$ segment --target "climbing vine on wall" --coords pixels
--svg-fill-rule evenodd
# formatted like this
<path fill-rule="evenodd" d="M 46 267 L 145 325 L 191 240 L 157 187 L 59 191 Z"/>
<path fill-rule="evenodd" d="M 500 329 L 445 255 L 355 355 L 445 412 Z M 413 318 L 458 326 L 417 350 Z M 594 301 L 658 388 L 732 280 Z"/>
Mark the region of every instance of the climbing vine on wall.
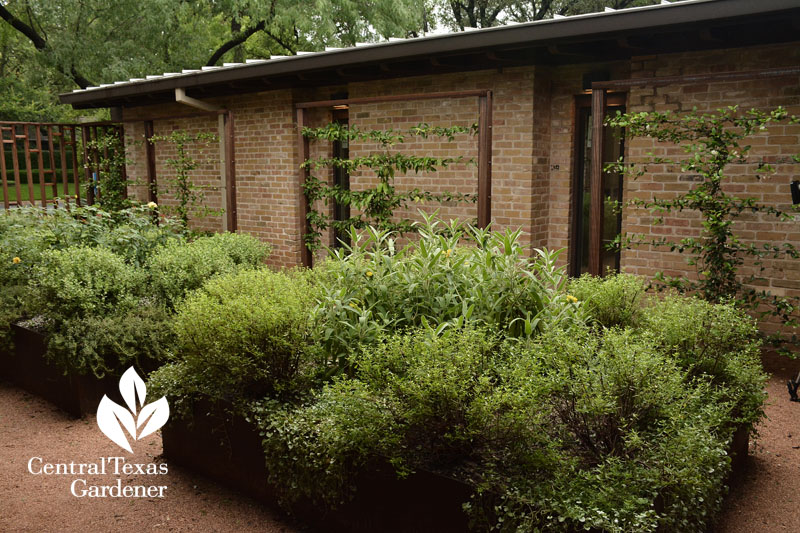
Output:
<path fill-rule="evenodd" d="M 86 143 L 86 148 L 91 157 L 96 156 L 97 160 L 96 168 L 92 166 L 88 166 L 96 171 L 93 181 L 86 184 L 86 189 L 85 193 L 87 197 L 95 197 L 95 203 L 105 210 L 113 212 L 122 210 L 131 206 L 131 202 L 127 197 L 127 187 L 134 183 L 125 177 L 125 168 L 128 163 L 123 143 L 119 132 L 113 131 L 102 132 L 99 137 Z"/>
<path fill-rule="evenodd" d="M 176 130 L 167 135 L 150 137 L 150 143 L 165 142 L 175 146 L 175 157 L 166 159 L 166 164 L 175 172 L 174 176 L 169 177 L 164 184 L 160 187 L 159 194 L 163 193 L 173 196 L 176 201 L 176 205 L 162 206 L 168 213 L 178 217 L 185 229 L 188 229 L 189 217 L 201 218 L 221 213 L 222 209 L 212 209 L 205 205 L 205 190 L 191 179 L 192 172 L 200 167 L 201 161 L 191 156 L 189 152 L 189 145 L 200 143 L 201 149 L 208 148 L 210 144 L 218 140 L 217 135 L 209 133 L 192 134 L 181 130 Z"/>
<path fill-rule="evenodd" d="M 474 203 L 478 200 L 476 195 L 453 192 L 431 192 L 417 188 L 399 191 L 394 184 L 397 173 L 432 173 L 455 164 L 475 165 L 475 158 L 414 156 L 402 153 L 397 147 L 409 139 L 423 139 L 434 137 L 453 142 L 457 135 L 477 135 L 478 125 L 441 127 L 423 123 L 404 131 L 390 129 L 384 130 L 361 130 L 354 126 L 332 123 L 319 128 L 303 128 L 302 134 L 311 141 L 318 140 L 347 142 L 354 141 L 374 142 L 379 146 L 379 150 L 364 156 L 351 158 L 329 157 L 308 158 L 302 165 L 308 173 L 304 188 L 310 207 L 307 217 L 311 230 L 305 237 L 306 245 L 313 251 L 319 249 L 322 232 L 331 227 L 337 234 L 348 234 L 351 227 L 360 228 L 372 226 L 382 230 L 403 234 L 416 231 L 416 224 L 412 219 L 396 217 L 396 211 L 409 207 L 414 203 L 438 202 Z M 364 169 L 373 172 L 378 181 L 373 187 L 357 190 L 338 184 L 329 184 L 327 178 L 316 177 L 323 169 L 342 169 L 349 174 Z M 343 220 L 336 220 L 328 214 L 317 210 L 315 206 L 331 204 L 353 207 L 358 212 Z"/>
<path fill-rule="evenodd" d="M 756 215 L 770 218 L 785 225 L 786 230 L 795 231 L 800 223 L 800 206 L 781 207 L 762 203 L 756 198 L 738 196 L 735 189 L 726 186 L 736 172 L 730 167 L 746 165 L 758 181 L 776 172 L 776 164 L 800 163 L 800 154 L 771 159 L 751 157 L 748 139 L 766 132 L 770 125 L 800 125 L 800 117 L 789 114 L 785 109 L 740 111 L 736 105 L 709 113 L 691 112 L 679 115 L 669 112 L 620 113 L 606 121 L 607 125 L 624 128 L 628 137 L 645 137 L 682 147 L 686 157 L 663 157 L 650 153 L 641 161 L 631 164 L 620 161 L 606 166 L 606 170 L 620 172 L 635 179 L 647 173 L 650 165 L 664 165 L 694 176 L 697 181 L 688 191 L 654 198 L 632 198 L 627 205 L 652 212 L 654 225 L 662 225 L 664 217 L 684 211 L 699 212 L 702 224 L 701 235 L 674 239 L 644 234 L 631 234 L 619 236 L 615 245 L 627 248 L 646 246 L 669 249 L 687 256 L 687 263 L 696 269 L 696 276 L 669 276 L 660 271 L 656 275 L 656 285 L 696 294 L 712 302 L 732 301 L 762 318 L 774 318 L 783 324 L 784 330 L 797 343 L 796 329 L 800 324 L 800 299 L 773 293 L 764 288 L 766 260 L 800 260 L 800 250 L 791 242 L 776 243 L 756 237 L 756 242 L 741 238 L 736 222 Z M 785 201 L 791 200 L 787 183 Z"/>

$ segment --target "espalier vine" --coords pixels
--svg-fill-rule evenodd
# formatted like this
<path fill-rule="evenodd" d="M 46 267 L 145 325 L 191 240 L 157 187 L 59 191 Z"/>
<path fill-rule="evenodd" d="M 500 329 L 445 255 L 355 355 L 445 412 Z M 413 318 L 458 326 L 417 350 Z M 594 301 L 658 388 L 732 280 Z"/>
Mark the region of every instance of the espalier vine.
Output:
<path fill-rule="evenodd" d="M 452 142 L 459 135 L 477 135 L 478 125 L 442 127 L 422 123 L 407 130 L 361 130 L 354 126 L 332 123 L 319 128 L 303 128 L 302 135 L 310 140 L 345 141 L 361 141 L 378 143 L 380 150 L 363 156 L 351 158 L 326 157 L 310 158 L 301 165 L 309 174 L 303 187 L 310 206 L 307 216 L 311 230 L 305 236 L 305 244 L 313 251 L 319 249 L 322 232 L 331 227 L 337 234 L 348 234 L 351 227 L 361 229 L 371 226 L 379 229 L 402 234 L 416 231 L 413 219 L 395 217 L 396 210 L 409 207 L 412 203 L 439 202 L 473 203 L 477 201 L 476 195 L 453 192 L 439 192 L 435 193 L 417 188 L 400 191 L 395 186 L 396 173 L 431 173 L 455 164 L 475 165 L 475 158 L 455 157 L 435 157 L 408 155 L 391 148 L 403 144 L 406 139 L 436 137 Z M 374 187 L 356 190 L 336 184 L 329 184 L 326 178 L 318 178 L 313 174 L 327 168 L 341 168 L 349 173 L 361 169 L 373 172 L 378 179 Z M 336 220 L 316 208 L 321 204 L 326 205 L 331 202 L 356 209 L 357 213 L 343 220 Z"/>
<path fill-rule="evenodd" d="M 800 118 L 779 107 L 770 111 L 752 109 L 741 113 L 736 105 L 711 113 L 700 113 L 695 109 L 689 113 L 679 115 L 669 112 L 618 113 L 606 121 L 607 125 L 624 129 L 627 137 L 645 137 L 681 146 L 685 154 L 682 158 L 659 157 L 649 152 L 642 161 L 626 164 L 622 160 L 606 165 L 606 171 L 617 171 L 636 179 L 647 173 L 651 164 L 677 168 L 695 177 L 696 184 L 687 191 L 664 197 L 630 199 L 625 205 L 648 210 L 654 215 L 652 225 L 662 225 L 665 216 L 684 211 L 698 212 L 703 223 L 700 235 L 675 239 L 639 234 L 619 236 L 615 244 L 625 248 L 644 246 L 669 249 L 689 256 L 686 262 L 697 270 L 695 278 L 685 275 L 673 277 L 657 272 L 655 282 L 660 288 L 671 287 L 683 292 L 695 293 L 712 302 L 732 301 L 763 319 L 779 319 L 796 345 L 800 299 L 780 296 L 760 287 L 767 260 L 794 260 L 800 257 L 798 249 L 790 242 L 779 243 L 757 238 L 754 242 L 740 237 L 736 223 L 744 215 L 773 218 L 784 224 L 798 226 L 797 205 L 786 209 L 761 203 L 758 198 L 738 196 L 733 189 L 726 186 L 730 181 L 730 166 L 745 166 L 758 181 L 776 172 L 776 166 L 800 162 L 800 154 L 772 160 L 751 157 L 751 145 L 746 144 L 748 138 L 767 131 L 770 125 L 800 125 Z M 740 272 L 744 266 L 750 273 Z"/>

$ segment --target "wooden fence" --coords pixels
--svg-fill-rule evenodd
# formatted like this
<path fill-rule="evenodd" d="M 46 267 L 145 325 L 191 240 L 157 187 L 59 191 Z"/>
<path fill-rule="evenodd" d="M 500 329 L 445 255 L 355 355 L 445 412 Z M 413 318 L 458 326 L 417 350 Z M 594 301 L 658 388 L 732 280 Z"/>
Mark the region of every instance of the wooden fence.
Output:
<path fill-rule="evenodd" d="M 122 142 L 123 136 L 121 125 L 112 123 L 65 124 L 51 123 L 0 122 L 0 135 L 2 150 L 0 161 L 0 178 L 2 182 L 2 203 L 4 208 L 26 205 L 46 207 L 50 204 L 59 203 L 68 207 L 72 203 L 79 205 L 94 203 L 96 192 L 96 181 L 104 160 L 108 159 L 108 148 L 99 149 L 91 143 L 107 135 L 116 135 Z"/>

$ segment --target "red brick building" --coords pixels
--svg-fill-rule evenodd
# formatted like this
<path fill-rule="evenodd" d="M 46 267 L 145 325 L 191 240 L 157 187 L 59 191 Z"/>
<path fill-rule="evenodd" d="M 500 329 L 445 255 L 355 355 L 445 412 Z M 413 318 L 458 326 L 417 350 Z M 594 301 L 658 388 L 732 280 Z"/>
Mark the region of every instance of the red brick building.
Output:
<path fill-rule="evenodd" d="M 196 221 L 200 227 L 253 233 L 274 245 L 273 265 L 294 265 L 303 262 L 304 211 L 299 163 L 303 154 L 297 131 L 298 103 L 332 101 L 304 113 L 307 124 L 322 124 L 341 116 L 360 128 L 406 128 L 424 122 L 438 125 L 471 124 L 481 117 L 489 123 L 491 165 L 454 167 L 435 175 L 397 177 L 397 186 L 481 193 L 483 214 L 498 228 L 522 227 L 531 247 L 567 248 L 572 273 L 614 266 L 647 276 L 659 270 L 674 274 L 687 270 L 684 256 L 660 250 L 623 251 L 620 257 L 601 250 L 602 226 L 677 238 L 697 233 L 700 221 L 690 213 L 672 217 L 656 228 L 646 211 L 628 209 L 620 216 L 604 212 L 605 224 L 589 224 L 602 196 L 592 199 L 589 189 L 601 179 L 603 195 L 626 199 L 674 193 L 691 187 L 693 179 L 668 168 L 655 168 L 636 181 L 593 172 L 592 140 L 593 120 L 605 103 L 610 111 L 691 110 L 711 111 L 729 105 L 767 109 L 783 106 L 800 115 L 800 3 L 796 0 L 693 0 L 660 5 L 354 47 L 156 76 L 63 94 L 61 100 L 78 108 L 111 107 L 124 122 L 131 163 L 128 175 L 142 178 L 136 194 L 147 199 L 146 179 L 163 182 L 171 172 L 166 162 L 173 148 L 161 142 L 151 150 L 143 140 L 151 131 L 160 136 L 176 129 L 221 133 L 222 143 L 206 146 L 194 180 L 206 187 L 206 202 L 226 209 L 226 214 Z M 775 176 L 759 182 L 743 168 L 733 168 L 731 188 L 785 209 L 791 202 L 790 181 L 799 179 L 800 167 L 781 163 Z M 800 126 L 775 126 L 753 139 L 754 156 L 776 161 L 800 151 Z M 742 222 L 741 234 L 745 239 L 800 243 L 800 223 L 753 218 Z M 465 136 L 450 144 L 432 140 L 407 145 L 409 151 L 425 155 L 479 154 L 479 139 Z M 787 262 L 775 261 L 768 268 L 770 290 L 776 294 L 800 295 L 800 270 Z M 638 161 L 649 151 L 667 152 L 640 138 L 624 144 L 606 134 L 602 157 Z M 476 218 L 476 206 L 443 206 L 443 217 Z M 349 186 L 362 187 L 372 178 L 354 173 Z M 349 155 L 365 154 L 375 147 L 353 143 Z M 467 93 L 424 99 L 419 95 Z M 314 145 L 311 150 L 329 150 L 328 146 Z"/>

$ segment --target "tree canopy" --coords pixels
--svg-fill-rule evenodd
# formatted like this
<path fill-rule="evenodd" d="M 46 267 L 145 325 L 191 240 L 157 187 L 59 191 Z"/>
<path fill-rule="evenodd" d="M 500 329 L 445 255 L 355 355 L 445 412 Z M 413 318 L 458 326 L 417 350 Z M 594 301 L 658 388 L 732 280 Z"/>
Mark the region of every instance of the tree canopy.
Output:
<path fill-rule="evenodd" d="M 490 27 L 513 21 L 520 22 L 600 10 L 605 6 L 621 8 L 654 3 L 658 0 L 304 0 L 66 0 L 0 0 L 0 109 L 0 120 L 55 120 L 69 118 L 73 111 L 57 104 L 56 96 L 59 92 L 151 74 L 275 55 L 286 55 L 397 37 L 414 37 L 436 28 Z"/>

